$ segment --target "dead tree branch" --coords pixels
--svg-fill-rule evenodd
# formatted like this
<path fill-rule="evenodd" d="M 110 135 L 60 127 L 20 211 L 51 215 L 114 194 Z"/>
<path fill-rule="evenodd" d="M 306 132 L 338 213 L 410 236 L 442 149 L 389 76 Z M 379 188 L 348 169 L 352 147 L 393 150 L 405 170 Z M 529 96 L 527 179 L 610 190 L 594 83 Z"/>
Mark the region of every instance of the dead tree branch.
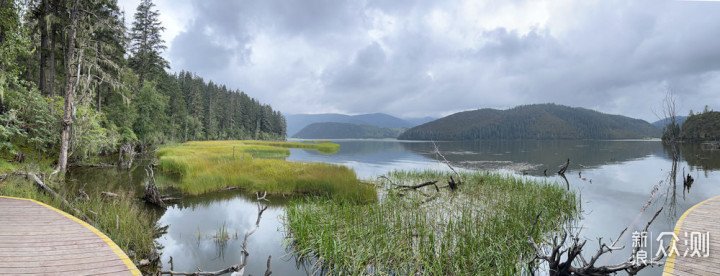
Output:
<path fill-rule="evenodd" d="M 59 200 L 65 207 L 73 212 L 75 216 L 79 217 L 90 224 L 94 224 L 94 222 L 81 211 L 72 206 L 67 200 L 58 194 L 43 182 L 38 176 L 33 173 L 28 172 L 26 175 L 32 178 L 35 184 L 53 197 Z"/>
<path fill-rule="evenodd" d="M 148 169 L 145 169 L 146 173 L 145 190 L 145 195 L 143 199 L 150 203 L 154 204 L 162 208 L 166 208 L 166 206 L 162 199 L 157 187 L 152 166 L 148 166 Z"/>
<path fill-rule="evenodd" d="M 561 175 L 565 175 L 564 174 L 569 166 L 570 162 L 570 159 L 568 158 L 565 164 L 560 166 L 559 169 L 559 171 L 557 173 Z"/>
<path fill-rule="evenodd" d="M 648 260 L 640 261 L 635 259 L 641 247 L 641 243 L 636 243 L 630 256 L 623 262 L 617 264 L 602 266 L 596 266 L 596 263 L 602 255 L 617 250 L 623 250 L 624 246 L 617 247 L 618 242 L 629 228 L 634 224 L 650 204 L 656 193 L 660 184 L 657 184 L 653 190 L 650 197 L 641 209 L 640 213 L 633 222 L 629 226 L 622 230 L 617 239 L 610 245 L 603 242 L 601 237 L 598 240 L 599 247 L 593 256 L 587 261 L 582 252 L 587 240 L 580 241 L 579 237 L 579 233 L 571 234 L 566 228 L 562 234 L 553 235 L 551 245 L 543 246 L 539 246 L 533 238 L 533 234 L 541 214 L 537 215 L 530 232 L 528 238 L 530 245 L 534 248 L 535 256 L 532 262 L 536 260 L 541 260 L 548 263 L 550 275 L 606 275 L 617 272 L 624 271 L 631 275 L 635 275 L 641 270 L 648 266 L 662 265 L 661 259 L 665 257 L 664 252 Z M 648 228 L 661 212 L 664 208 L 660 208 L 646 224 L 642 232 L 647 232 Z M 566 244 L 568 235 L 571 237 L 570 245 Z M 551 253 L 545 252 L 548 247 Z"/>
<path fill-rule="evenodd" d="M 268 206 L 260 203 L 263 200 L 268 201 L 265 197 L 267 194 L 266 191 L 263 197 L 256 195 L 257 199 L 257 204 L 258 214 L 256 222 L 252 229 L 249 230 L 245 233 L 242 245 L 242 251 L 243 255 L 241 263 L 234 265 L 222 270 L 209 272 L 207 271 L 203 271 L 198 268 L 198 271 L 194 272 L 187 272 L 173 271 L 171 266 L 171 271 L 160 271 L 160 275 L 181 275 L 206 276 L 221 275 L 229 273 L 233 273 L 233 275 L 244 275 L 245 269 L 249 255 L 250 255 L 247 249 L 247 244 L 249 237 L 259 229 L 259 225 L 263 213 L 267 210 Z M 267 267 L 264 275 L 268 276 L 272 274 L 270 267 L 271 263 L 271 256 L 268 256 Z"/>
<path fill-rule="evenodd" d="M 434 153 L 441 157 L 443 160 L 442 162 L 446 164 L 454 173 L 457 177 L 458 179 L 458 183 L 456 184 L 462 184 L 463 181 L 460 174 L 452 167 L 450 163 L 444 156 L 440 151 L 438 147 L 434 141 L 432 141 L 432 143 L 434 147 Z M 451 181 L 454 182 L 454 181 L 455 180 Z"/>

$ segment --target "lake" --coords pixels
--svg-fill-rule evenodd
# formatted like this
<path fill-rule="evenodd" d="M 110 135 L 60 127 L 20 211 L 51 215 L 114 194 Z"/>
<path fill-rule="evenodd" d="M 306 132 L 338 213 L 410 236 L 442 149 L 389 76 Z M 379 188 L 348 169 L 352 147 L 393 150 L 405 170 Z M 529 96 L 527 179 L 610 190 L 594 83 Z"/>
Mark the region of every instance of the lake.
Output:
<path fill-rule="evenodd" d="M 661 206 L 664 210 L 651 226 L 646 250 L 652 255 L 656 253 L 658 245 L 656 238 L 661 232 L 672 231 L 679 216 L 690 207 L 708 198 L 720 194 L 720 151 L 702 150 L 700 145 L 681 145 L 677 172 L 677 183 L 673 184 L 669 176 L 673 166 L 671 150 L 657 140 L 579 141 L 517 141 L 439 142 L 435 143 L 442 153 L 454 166 L 466 169 L 494 170 L 522 177 L 547 180 L 577 191 L 581 196 L 583 211 L 577 225 L 582 227 L 581 237 L 588 239 L 585 251 L 594 253 L 598 237 L 614 240 L 625 227 L 632 224 L 620 244 L 631 246 L 630 233 L 640 230 Z M 245 232 L 255 224 L 257 213 L 256 200 L 235 190 L 196 197 L 186 197 L 179 203 L 157 213 L 161 225 L 169 225 L 168 232 L 156 241 L 163 246 L 162 258 L 164 269 L 169 269 L 168 258 L 173 257 L 175 271 L 195 271 L 198 266 L 206 271 L 219 270 L 241 262 L 241 245 Z M 439 162 L 432 143 L 389 140 L 335 140 L 341 147 L 337 153 L 329 155 L 310 150 L 293 149 L 287 160 L 332 163 L 345 165 L 354 169 L 359 178 L 369 180 L 395 169 L 409 170 L 422 169 L 446 170 L 447 166 Z M 248 239 L 249 256 L 247 274 L 263 275 L 267 256 L 272 255 L 272 270 L 275 275 L 307 275 L 308 268 L 285 250 L 282 218 L 285 198 L 273 198 L 260 223 L 259 230 Z M 71 171 L 67 181 L 74 186 L 87 185 L 87 191 L 115 188 L 141 192 L 145 173 L 141 166 L 130 172 L 124 172 L 113 169 L 78 168 Z M 623 262 L 630 254 L 626 249 L 599 260 L 602 264 Z M 566 174 L 567 182 L 556 174 L 559 166 L 569 158 L 571 163 Z M 650 207 L 640 215 L 640 210 L 657 184 L 659 189 Z M 691 187 L 683 187 L 682 171 L 696 179 Z M 230 238 L 225 242 L 216 242 L 215 235 L 225 230 Z M 662 268 L 647 268 L 640 275 L 659 275 Z M 157 173 L 158 183 L 173 181 L 172 177 Z"/>

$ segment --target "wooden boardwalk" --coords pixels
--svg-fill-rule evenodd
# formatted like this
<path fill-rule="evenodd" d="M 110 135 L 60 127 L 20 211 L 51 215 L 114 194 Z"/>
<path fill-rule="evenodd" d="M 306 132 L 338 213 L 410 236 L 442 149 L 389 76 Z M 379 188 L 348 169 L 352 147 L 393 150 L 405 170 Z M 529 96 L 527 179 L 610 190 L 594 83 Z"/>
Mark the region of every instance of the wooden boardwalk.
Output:
<path fill-rule="evenodd" d="M 83 221 L 50 206 L 33 200 L 7 197 L 0 196 L 0 275 L 140 275 L 139 271 L 126 255 L 117 245 L 101 232 Z"/>
<path fill-rule="evenodd" d="M 674 231 L 680 241 L 676 244 L 679 254 L 674 254 L 668 257 L 666 261 L 663 275 L 718 275 L 720 272 L 720 196 L 717 196 L 704 201 L 688 209 L 680 218 L 676 224 Z M 691 248 L 692 244 L 690 236 L 692 232 L 697 232 L 703 235 L 709 233 L 708 242 L 709 246 L 709 250 L 699 256 L 691 256 L 693 251 Z"/>

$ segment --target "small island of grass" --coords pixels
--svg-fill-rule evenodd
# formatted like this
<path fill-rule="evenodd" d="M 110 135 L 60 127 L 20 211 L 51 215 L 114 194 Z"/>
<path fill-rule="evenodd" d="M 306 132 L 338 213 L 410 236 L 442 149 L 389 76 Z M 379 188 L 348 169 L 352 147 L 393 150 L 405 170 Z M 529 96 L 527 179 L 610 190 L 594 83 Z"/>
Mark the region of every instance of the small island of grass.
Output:
<path fill-rule="evenodd" d="M 231 187 L 236 187 L 251 193 L 266 191 L 271 194 L 291 195 L 300 194 L 326 195 L 338 198 L 364 201 L 376 199 L 375 187 L 360 183 L 353 170 L 343 166 L 321 163 L 290 162 L 282 159 L 289 155 L 289 148 L 317 150 L 323 153 L 333 153 L 339 149 L 339 145 L 327 141 L 307 142 L 229 141 L 204 141 L 162 146 L 157 152 L 158 162 L 157 166 L 163 170 L 180 176 L 180 188 L 184 193 L 196 195 Z"/>
<path fill-rule="evenodd" d="M 439 190 L 432 185 L 416 190 L 403 188 L 413 184 L 447 179 L 452 175 L 448 172 L 428 171 L 394 171 L 387 175 L 388 180 L 377 184 L 385 187 L 384 196 L 378 201 L 364 204 L 328 199 L 300 199 L 289 204 L 285 214 L 287 242 L 291 250 L 306 261 L 308 266 L 328 274 L 346 275 L 385 274 L 392 275 L 521 275 L 533 253 L 527 238 L 538 214 L 542 213 L 542 219 L 537 222 L 533 235 L 536 239 L 557 230 L 556 222 L 564 218 L 574 218 L 580 208 L 578 195 L 554 183 L 484 172 L 461 172 L 464 183 L 454 192 L 438 183 Z"/>

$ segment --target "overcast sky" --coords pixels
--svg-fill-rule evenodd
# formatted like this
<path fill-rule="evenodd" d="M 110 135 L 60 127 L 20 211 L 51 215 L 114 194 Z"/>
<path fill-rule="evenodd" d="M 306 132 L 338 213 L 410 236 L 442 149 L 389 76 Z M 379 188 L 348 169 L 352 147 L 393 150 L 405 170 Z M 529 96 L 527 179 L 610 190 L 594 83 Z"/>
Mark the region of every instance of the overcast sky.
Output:
<path fill-rule="evenodd" d="M 680 115 L 686 115 L 690 109 L 698 111 L 709 105 L 711 109 L 720 109 L 720 1 L 629 0 L 507 0 L 428 1 L 384 0 L 266 0 L 244 1 L 214 0 L 154 0 L 166 30 L 163 35 L 169 49 L 164 53 L 174 71 L 186 70 L 234 89 L 239 89 L 285 113 L 323 113 L 334 112 L 352 114 L 382 112 L 402 117 L 443 116 L 459 111 L 483 108 L 509 108 L 517 105 L 549 102 L 582 107 L 654 121 L 667 91 L 671 89 L 676 96 Z M 140 0 L 119 0 L 119 6 L 126 11 L 129 24 Z"/>

